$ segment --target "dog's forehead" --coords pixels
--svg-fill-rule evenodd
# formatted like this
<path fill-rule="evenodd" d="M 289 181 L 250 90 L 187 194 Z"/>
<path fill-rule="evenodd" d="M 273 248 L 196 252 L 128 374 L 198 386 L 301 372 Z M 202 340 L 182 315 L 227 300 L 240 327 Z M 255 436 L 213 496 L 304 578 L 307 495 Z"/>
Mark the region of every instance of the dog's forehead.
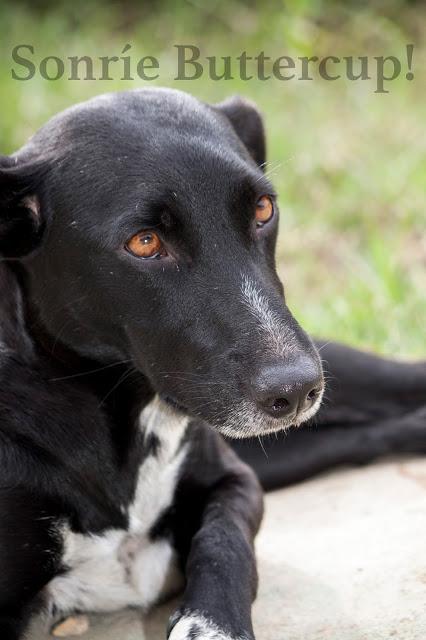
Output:
<path fill-rule="evenodd" d="M 92 201 L 95 196 L 102 200 L 106 197 L 127 199 L 134 194 L 148 197 L 162 190 L 179 194 L 184 190 L 187 198 L 198 195 L 219 194 L 233 188 L 244 180 L 255 182 L 263 176 L 243 145 L 226 117 L 213 108 L 182 92 L 172 90 L 154 89 L 104 95 L 75 106 L 52 119 L 32 140 L 38 149 L 52 147 L 56 158 L 60 157 L 60 162 L 53 163 L 56 184 L 61 184 L 60 192 L 72 201 L 81 193 L 87 193 Z"/>
<path fill-rule="evenodd" d="M 46 145 L 60 153 L 66 151 L 70 154 L 92 152 L 98 148 L 106 152 L 110 149 L 119 152 L 148 148 L 154 154 L 166 151 L 178 140 L 183 150 L 185 138 L 209 140 L 219 147 L 221 142 L 237 148 L 240 152 L 244 149 L 227 118 L 212 107 L 183 92 L 159 88 L 130 91 L 101 95 L 67 109 L 51 119 L 33 138 L 33 144 L 41 148 Z"/>
<path fill-rule="evenodd" d="M 178 174 L 178 181 L 192 177 L 195 183 L 222 172 L 228 174 L 246 168 L 257 173 L 257 167 L 225 115 L 214 108 L 183 92 L 159 88 L 138 90 L 102 95 L 67 109 L 53 118 L 33 137 L 30 146 L 36 154 L 51 157 L 57 170 L 65 178 L 74 173 L 92 180 L 99 176 L 120 177 L 125 171 L 129 182 L 133 177 L 144 179 L 161 179 L 162 175 Z"/>
<path fill-rule="evenodd" d="M 151 89 L 103 95 L 73 107 L 54 118 L 34 136 L 31 145 L 37 156 L 42 152 L 51 157 L 46 175 L 47 187 L 55 225 L 74 225 L 73 229 L 92 229 L 94 223 L 115 228 L 124 221 L 130 226 L 158 219 L 155 213 L 161 209 L 168 210 L 183 222 L 197 226 L 202 218 L 204 226 L 211 218 L 216 223 L 220 218 L 227 224 L 231 208 L 234 216 L 244 215 L 246 193 L 253 200 L 252 192 L 273 190 L 239 138 L 227 117 L 216 109 L 182 92 L 162 89 Z"/>

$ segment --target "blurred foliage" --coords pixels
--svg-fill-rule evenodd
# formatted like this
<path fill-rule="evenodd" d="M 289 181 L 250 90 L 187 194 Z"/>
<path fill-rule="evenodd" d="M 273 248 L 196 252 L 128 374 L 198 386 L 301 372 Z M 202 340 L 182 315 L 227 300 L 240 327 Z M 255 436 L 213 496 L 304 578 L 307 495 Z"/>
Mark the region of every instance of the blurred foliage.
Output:
<path fill-rule="evenodd" d="M 160 59 L 160 84 L 187 90 L 205 100 L 216 101 L 238 92 L 256 101 L 265 116 L 269 146 L 269 172 L 280 193 L 281 223 L 278 260 L 291 308 L 309 331 L 398 356 L 425 355 L 426 290 L 426 140 L 425 131 L 426 7 L 420 2 L 326 2 L 322 0 L 273 0 L 260 3 L 250 0 L 191 0 L 180 3 L 164 0 L 156 2 L 58 0 L 53 4 L 47 0 L 0 2 L 0 152 L 7 153 L 20 146 L 34 130 L 54 113 L 78 101 L 103 92 L 153 84 L 140 81 L 46 81 L 38 76 L 24 83 L 11 79 L 11 50 L 17 43 L 33 44 L 37 61 L 45 56 L 120 55 L 126 43 L 132 44 L 130 54 L 135 61 L 147 54 Z M 397 55 L 404 68 L 399 78 L 388 85 L 389 94 L 374 94 L 374 81 L 278 81 L 212 80 L 205 76 L 195 81 L 175 81 L 175 43 L 197 45 L 203 55 L 237 56 L 244 50 L 255 56 L 262 50 L 271 57 L 316 55 L 361 56 Z M 405 46 L 414 42 L 414 81 L 406 81 Z"/>

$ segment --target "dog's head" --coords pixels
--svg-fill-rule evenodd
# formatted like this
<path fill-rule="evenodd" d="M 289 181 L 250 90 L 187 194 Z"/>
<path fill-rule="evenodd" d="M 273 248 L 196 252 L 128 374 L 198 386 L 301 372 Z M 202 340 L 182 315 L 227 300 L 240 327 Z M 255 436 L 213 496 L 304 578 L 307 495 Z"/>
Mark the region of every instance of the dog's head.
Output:
<path fill-rule="evenodd" d="M 178 91 L 153 89 L 102 96 L 60 114 L 39 131 L 24 148 L 12 156 L 0 158 L 0 256 L 20 259 L 28 275 L 30 296 L 47 331 L 73 350 L 106 363 L 129 359 L 163 398 L 212 424 L 222 432 L 235 437 L 265 433 L 303 422 L 315 413 L 322 397 L 323 383 L 320 361 L 314 346 L 287 309 L 282 286 L 276 274 L 274 256 L 279 214 L 275 191 L 265 175 L 265 142 L 261 118 L 253 105 L 236 98 L 212 107 Z"/>

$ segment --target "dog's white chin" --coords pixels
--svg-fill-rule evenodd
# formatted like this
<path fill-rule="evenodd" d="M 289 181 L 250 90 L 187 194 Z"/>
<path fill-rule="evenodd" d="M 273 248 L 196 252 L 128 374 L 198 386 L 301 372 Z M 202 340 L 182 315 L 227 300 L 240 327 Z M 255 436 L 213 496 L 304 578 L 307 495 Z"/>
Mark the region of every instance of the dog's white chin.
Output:
<path fill-rule="evenodd" d="M 322 399 L 322 394 L 317 399 L 312 407 L 293 418 L 274 418 L 263 413 L 257 410 L 253 404 L 247 401 L 242 402 L 231 411 L 226 419 L 213 425 L 224 436 L 235 439 L 241 439 L 260 436 L 289 430 L 292 427 L 297 427 L 314 417 L 320 407 Z"/>

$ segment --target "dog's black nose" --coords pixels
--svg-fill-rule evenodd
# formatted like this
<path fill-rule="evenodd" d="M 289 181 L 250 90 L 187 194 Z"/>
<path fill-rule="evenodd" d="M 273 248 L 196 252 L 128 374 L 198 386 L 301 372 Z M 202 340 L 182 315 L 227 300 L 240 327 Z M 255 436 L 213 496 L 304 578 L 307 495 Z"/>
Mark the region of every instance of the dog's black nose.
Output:
<path fill-rule="evenodd" d="M 283 364 L 265 367 L 261 370 L 251 380 L 251 387 L 253 396 L 258 407 L 273 417 L 280 418 L 287 417 L 291 418 L 311 408 L 323 391 L 323 377 L 320 368 L 314 361 L 304 357 L 291 364 Z"/>

